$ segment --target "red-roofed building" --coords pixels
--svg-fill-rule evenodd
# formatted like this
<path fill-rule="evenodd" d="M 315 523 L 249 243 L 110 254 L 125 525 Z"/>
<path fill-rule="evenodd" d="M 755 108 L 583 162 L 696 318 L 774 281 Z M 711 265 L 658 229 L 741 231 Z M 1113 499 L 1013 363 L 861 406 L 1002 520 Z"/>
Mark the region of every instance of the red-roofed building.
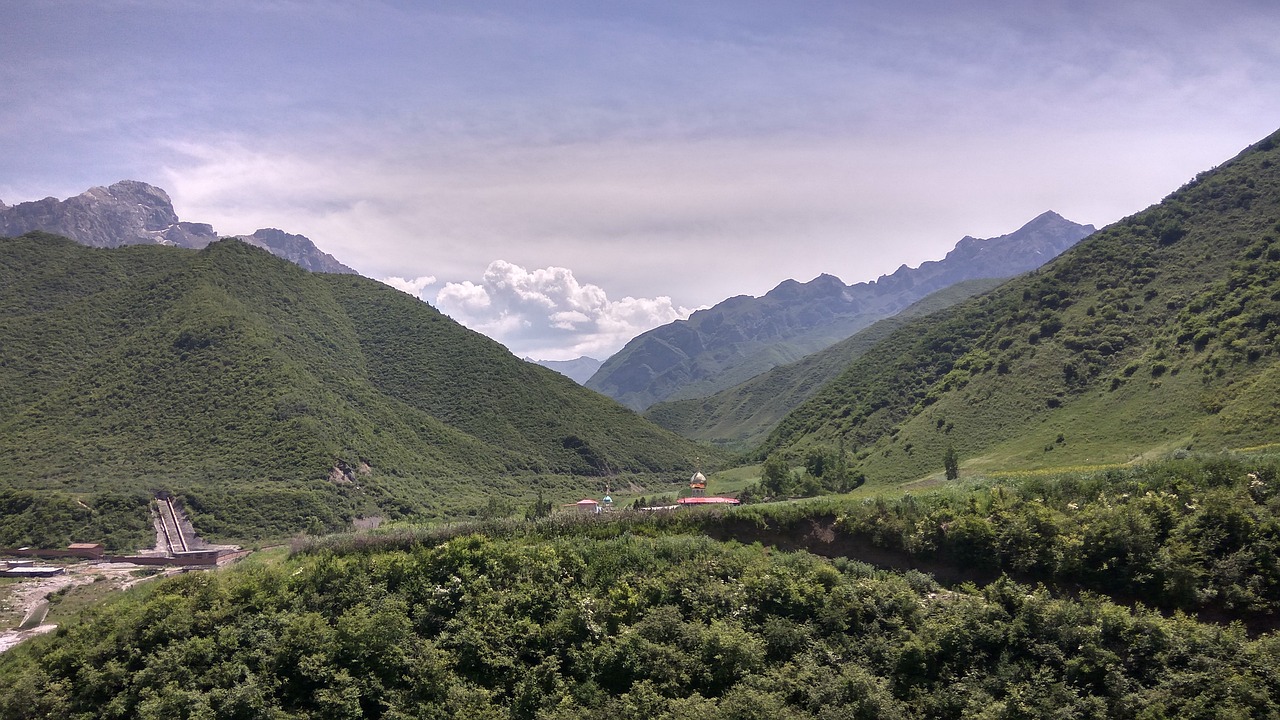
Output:
<path fill-rule="evenodd" d="M 601 505 L 599 501 L 592 499 L 584 499 L 575 503 L 563 505 L 562 507 L 575 509 L 580 512 L 593 513 L 597 513 L 601 511 Z"/>
<path fill-rule="evenodd" d="M 738 505 L 742 502 L 736 498 L 722 497 L 687 497 L 678 499 L 677 503 L 681 505 Z"/>

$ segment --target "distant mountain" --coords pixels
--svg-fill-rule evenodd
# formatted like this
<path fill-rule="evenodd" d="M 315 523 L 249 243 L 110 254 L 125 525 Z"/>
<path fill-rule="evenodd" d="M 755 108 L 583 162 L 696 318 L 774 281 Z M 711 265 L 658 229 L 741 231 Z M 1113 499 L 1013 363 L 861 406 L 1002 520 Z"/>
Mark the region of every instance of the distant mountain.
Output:
<path fill-rule="evenodd" d="M 63 236 L 90 247 L 109 248 L 127 245 L 171 245 L 199 250 L 220 238 L 210 224 L 180 221 L 166 192 L 162 189 L 139 181 L 125 180 L 106 187 L 95 187 L 77 196 L 60 201 L 52 197 L 9 207 L 0 202 L 0 236 L 18 236 L 36 230 Z M 265 228 L 247 236 L 235 236 L 313 272 L 355 274 L 354 270 L 337 261 L 334 257 L 321 251 L 306 237 Z"/>
<path fill-rule="evenodd" d="M 788 413 L 841 374 L 849 364 L 873 348 L 884 338 L 910 321 L 933 313 L 1001 285 L 1003 279 L 976 279 L 957 283 L 930 295 L 891 317 L 880 320 L 850 337 L 793 363 L 777 366 L 740 384 L 706 397 L 656 403 L 645 411 L 644 416 L 659 425 L 690 439 L 709 442 L 736 450 L 745 450 L 760 444 Z"/>
<path fill-rule="evenodd" d="M 331 255 L 321 251 L 304 235 L 290 234 L 277 229 L 268 228 L 256 230 L 252 235 L 231 236 L 246 243 L 266 250 L 275 256 L 280 257 L 312 272 L 343 274 L 357 274 L 355 270 L 343 264 Z"/>
<path fill-rule="evenodd" d="M 1040 266 L 1094 231 L 1093 226 L 1073 223 L 1052 212 L 1045 212 L 1011 234 L 985 240 L 965 236 L 943 260 L 926 262 L 914 269 L 904 266 L 876 281 L 848 285 L 826 273 L 805 284 L 788 279 L 762 297 L 739 296 L 694 313 L 688 320 L 677 321 L 639 335 L 605 363 L 586 385 L 640 411 L 659 401 L 704 397 L 736 385 L 774 367 L 795 361 L 844 339 L 936 291 L 968 279 L 1010 277 Z"/>
<path fill-rule="evenodd" d="M 561 375 L 516 358 L 498 343 L 463 327 L 417 299 L 372 280 L 349 274 L 312 274 L 240 241 L 224 239 L 197 250 L 155 246 L 95 250 L 44 233 L 0 240 L 0 454 L 6 459 L 0 499 L 10 490 L 71 492 L 88 509 L 142 495 L 139 517 L 146 517 L 146 493 L 164 489 L 182 497 L 198 530 L 220 537 L 245 538 L 295 533 L 313 524 L 336 530 L 358 514 L 458 517 L 500 503 L 525 502 L 544 490 L 549 499 L 600 489 L 616 474 L 658 473 L 657 482 L 686 478 L 698 457 L 705 461 L 715 453 L 672 434 Z"/>
<path fill-rule="evenodd" d="M 1041 269 L 929 317 L 909 322 L 850 363 L 842 374 L 785 417 L 760 450 L 801 457 L 811 448 L 843 446 L 854 453 L 869 480 L 905 480 L 943 472 L 943 456 L 953 447 L 966 467 L 979 470 L 1125 463 L 1137 458 L 1188 450 L 1220 450 L 1280 445 L 1280 228 L 1280 135 L 1279 131 L 1229 161 L 1200 175 L 1157 205 L 1106 227 Z"/>
<path fill-rule="evenodd" d="M 560 373 L 580 384 L 585 384 L 602 365 L 602 361 L 586 356 L 581 356 L 575 359 L 564 361 L 525 359 Z"/>

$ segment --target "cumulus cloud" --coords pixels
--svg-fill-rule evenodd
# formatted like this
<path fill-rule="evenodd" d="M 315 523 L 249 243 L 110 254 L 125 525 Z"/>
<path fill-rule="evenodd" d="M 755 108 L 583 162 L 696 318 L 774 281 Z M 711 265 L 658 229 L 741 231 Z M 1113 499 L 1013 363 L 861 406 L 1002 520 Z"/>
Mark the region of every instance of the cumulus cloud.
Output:
<path fill-rule="evenodd" d="M 428 275 L 410 279 L 394 276 L 387 277 L 381 281 L 386 284 L 401 291 L 420 298 L 426 288 L 436 283 L 436 277 Z"/>
<path fill-rule="evenodd" d="M 688 317 L 693 309 L 675 306 L 669 297 L 642 298 L 626 297 L 616 301 L 610 301 L 604 289 L 594 284 L 578 282 L 570 268 L 549 267 L 530 270 L 504 260 L 494 260 L 488 267 L 479 283 L 468 281 L 446 283 L 436 296 L 435 303 L 439 309 L 465 325 L 502 342 L 518 355 L 554 360 L 572 359 L 583 354 L 602 359 L 614 353 L 631 338 L 654 327 Z"/>

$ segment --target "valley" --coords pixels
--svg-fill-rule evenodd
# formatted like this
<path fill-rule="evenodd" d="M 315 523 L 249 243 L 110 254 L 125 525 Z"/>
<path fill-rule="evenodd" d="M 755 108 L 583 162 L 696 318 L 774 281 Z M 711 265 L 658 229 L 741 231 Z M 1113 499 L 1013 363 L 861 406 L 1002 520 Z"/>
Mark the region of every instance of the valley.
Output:
<path fill-rule="evenodd" d="M 12 648 L 0 656 L 0 716 L 656 718 L 661 717 L 1265 717 L 1280 713 L 1280 436 L 1280 354 L 1280 133 L 1275 133 L 1146 209 L 1089 235 L 1077 225 L 1068 250 L 1011 279 L 973 278 L 930 289 L 815 351 L 765 364 L 740 382 L 732 369 L 695 398 L 674 392 L 641 414 L 468 330 L 417 298 L 352 274 L 311 272 L 239 239 L 214 240 L 198 249 L 149 244 L 102 250 L 38 231 L 0 241 L 0 447 L 13 461 L 0 489 L 0 545 L 54 548 L 91 540 L 116 555 L 151 543 L 176 558 L 202 549 L 201 537 L 262 547 L 233 566 L 142 581 L 156 572 L 71 562 L 55 580 L 8 584 Z M 743 502 L 734 509 L 660 509 L 702 492 Z M 784 282 L 768 301 L 840 285 L 821 277 L 810 287 Z"/>

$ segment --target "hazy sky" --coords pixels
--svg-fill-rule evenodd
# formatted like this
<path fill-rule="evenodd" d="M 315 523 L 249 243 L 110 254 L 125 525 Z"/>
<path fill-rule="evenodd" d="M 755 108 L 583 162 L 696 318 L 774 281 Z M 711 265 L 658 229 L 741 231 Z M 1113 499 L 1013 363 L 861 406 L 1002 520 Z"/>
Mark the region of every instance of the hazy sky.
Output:
<path fill-rule="evenodd" d="M 1012 231 L 1045 209 L 1099 227 L 1153 204 L 1191 178 L 1280 127 L 1280 9 L 1273 0 L 964 2 L 752 0 L 360 2 L 129 0 L 0 0 L 0 200 L 13 202 L 72 195 L 130 177 L 167 188 L 182 219 L 211 223 L 223 235 L 274 227 L 306 235 L 349 266 L 414 293 L 521 354 L 550 359 L 609 355 L 638 332 L 736 294 L 760 295 L 788 277 L 807 280 L 825 271 L 853 283 L 944 255 L 963 235 L 991 237 Z"/>

